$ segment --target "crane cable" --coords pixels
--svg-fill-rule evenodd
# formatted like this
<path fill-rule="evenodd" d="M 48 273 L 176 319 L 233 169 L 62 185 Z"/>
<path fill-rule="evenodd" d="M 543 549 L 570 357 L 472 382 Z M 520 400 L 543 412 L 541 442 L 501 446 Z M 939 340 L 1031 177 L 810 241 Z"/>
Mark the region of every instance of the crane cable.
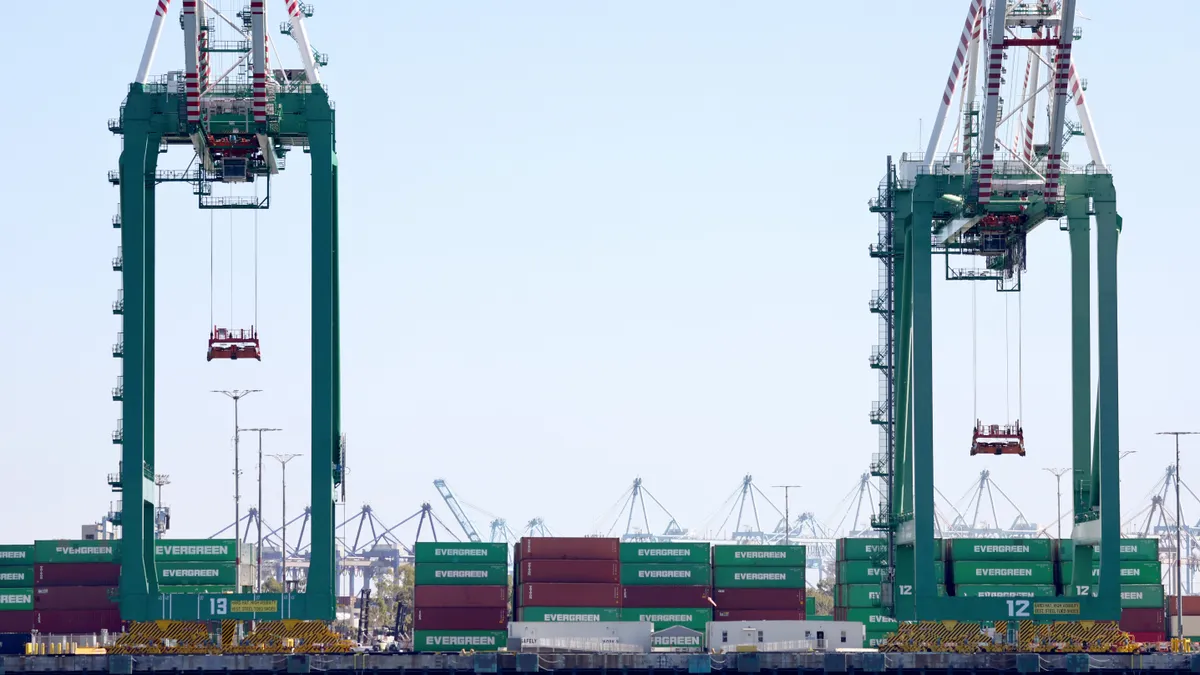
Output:
<path fill-rule="evenodd" d="M 211 331 L 215 325 L 214 312 L 214 285 L 215 287 L 214 275 L 214 211 L 210 210 L 210 304 L 210 319 L 209 326 Z"/>
<path fill-rule="evenodd" d="M 972 296 L 971 312 L 972 324 L 972 374 L 973 396 L 973 412 L 972 429 L 978 422 L 978 396 L 977 373 L 977 319 L 976 298 L 977 294 L 976 283 L 971 282 Z"/>

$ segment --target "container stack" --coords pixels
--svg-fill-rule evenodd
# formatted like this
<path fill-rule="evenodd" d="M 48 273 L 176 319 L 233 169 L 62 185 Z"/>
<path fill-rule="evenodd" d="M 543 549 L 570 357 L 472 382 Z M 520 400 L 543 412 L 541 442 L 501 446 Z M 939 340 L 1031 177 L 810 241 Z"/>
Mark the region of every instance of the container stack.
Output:
<path fill-rule="evenodd" d="M 508 616 L 508 583 L 507 546 L 502 543 L 450 543 L 420 542 L 415 547 L 413 637 L 414 652 L 452 652 L 468 649 L 478 651 L 495 651 L 506 647 Z"/>
<path fill-rule="evenodd" d="M 614 538 L 525 537 L 515 545 L 513 612 L 519 622 L 613 622 L 621 620 L 621 600 L 619 540 Z"/>
<path fill-rule="evenodd" d="M 1136 640 L 1144 642 L 1159 642 L 1165 640 L 1166 622 L 1163 609 L 1164 601 L 1164 592 L 1157 539 L 1120 539 L 1121 591 L 1121 629 L 1132 634 Z M 1076 587 L 1072 582 L 1074 570 L 1074 548 L 1070 540 L 1061 540 L 1058 549 L 1059 571 L 1064 596 L 1073 596 L 1091 589 Z M 1098 552 L 1094 558 L 1091 578 L 1098 581 L 1099 567 Z M 1167 603 L 1173 617 L 1175 608 L 1173 604 Z M 1184 631 L 1188 629 L 1185 607 Z"/>
<path fill-rule="evenodd" d="M 33 628 L 44 634 L 87 634 L 101 631 L 120 632 L 123 627 L 117 603 L 117 590 L 120 572 L 120 542 L 111 540 L 51 540 L 34 542 L 33 550 L 32 587 Z"/>
<path fill-rule="evenodd" d="M 2 545 L 0 549 L 0 633 L 27 633 L 32 630 L 35 622 L 34 611 L 34 588 L 33 545 Z"/>
<path fill-rule="evenodd" d="M 1183 596 L 1182 601 L 1182 619 L 1178 618 L 1177 598 L 1172 595 L 1168 595 L 1165 600 L 1172 627 L 1172 635 L 1177 636 L 1181 635 L 1193 643 L 1200 641 L 1200 596 Z M 1164 641 L 1149 639 L 1155 636 L 1151 634 L 1134 633 L 1134 638 L 1143 642 Z M 1122 623 L 1125 624 L 1125 612 L 1130 610 L 1122 609 Z M 1128 632 L 1133 632 L 1126 628 L 1122 628 Z M 1125 595 L 1123 591 L 1123 600 Z"/>
<path fill-rule="evenodd" d="M 155 545 L 155 559 L 159 586 L 162 593 L 233 593 L 254 585 L 254 566 L 248 562 L 241 564 L 236 539 L 216 540 L 158 540 Z"/>
<path fill-rule="evenodd" d="M 977 538 L 950 539 L 947 549 L 951 567 L 952 595 L 964 597 L 1020 598 L 1038 599 L 1055 597 L 1056 593 L 1053 560 L 1053 540 L 1041 538 L 985 539 Z"/>
<path fill-rule="evenodd" d="M 896 629 L 897 621 L 881 610 L 881 582 L 884 576 L 884 564 L 887 544 L 884 538 L 843 538 L 836 541 L 835 564 L 837 583 L 834 588 L 834 620 L 861 622 L 865 629 L 865 647 L 877 647 Z"/>
<path fill-rule="evenodd" d="M 804 620 L 806 603 L 805 584 L 806 550 L 805 546 L 761 545 L 717 545 L 712 548 L 713 574 L 713 598 L 717 608 L 714 614 L 714 621 L 791 621 Z"/>
<path fill-rule="evenodd" d="M 681 626 L 704 635 L 709 621 L 713 618 L 712 605 L 709 601 L 712 578 L 709 543 L 705 542 L 674 542 L 670 543 L 620 543 L 620 579 L 622 586 L 622 604 L 621 617 L 624 621 L 653 623 L 655 634 L 675 626 Z M 651 647 L 680 647 L 680 638 L 653 635 Z M 687 646 L 703 647 L 703 637 L 699 644 Z"/>

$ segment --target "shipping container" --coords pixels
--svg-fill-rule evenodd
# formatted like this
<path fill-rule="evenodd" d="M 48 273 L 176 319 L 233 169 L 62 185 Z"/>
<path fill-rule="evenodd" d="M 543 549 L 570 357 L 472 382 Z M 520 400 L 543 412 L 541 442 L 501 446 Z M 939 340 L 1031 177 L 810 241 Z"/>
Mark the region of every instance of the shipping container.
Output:
<path fill-rule="evenodd" d="M 950 560 L 954 562 L 966 561 L 1009 562 L 1051 562 L 1053 554 L 1053 540 L 1044 538 L 987 539 L 971 538 L 967 539 L 951 539 L 949 545 Z"/>
<path fill-rule="evenodd" d="M 33 588 L 28 588 L 24 589 L 0 589 L 0 612 L 19 611 L 26 611 L 34 609 L 33 594 Z"/>
<path fill-rule="evenodd" d="M 179 586 L 171 585 L 160 587 L 160 594 L 225 594 L 238 592 L 237 587 L 233 586 L 214 585 L 200 586 Z"/>
<path fill-rule="evenodd" d="M 1164 586 L 1151 584 L 1149 585 L 1120 585 L 1121 608 L 1162 608 L 1164 604 Z M 1072 584 L 1064 584 L 1063 589 L 1063 596 L 1074 596 L 1082 594 L 1090 594 L 1092 587 L 1088 586 L 1079 587 Z M 1169 615 L 1175 615 L 1175 601 L 1172 596 L 1168 601 Z"/>
<path fill-rule="evenodd" d="M 508 605 L 508 585 L 482 586 L 438 586 L 414 586 L 414 606 L 431 608 L 436 607 L 480 607 L 503 608 Z"/>
<path fill-rule="evenodd" d="M 114 586 L 119 585 L 120 565 L 115 563 L 44 563 L 34 565 L 34 586 Z"/>
<path fill-rule="evenodd" d="M 722 622 L 733 621 L 796 621 L 805 619 L 805 613 L 803 609 L 740 609 L 736 610 L 718 610 L 714 612 L 713 620 Z"/>
<path fill-rule="evenodd" d="M 0 655 L 25 655 L 26 645 L 32 642 L 32 635 L 29 627 L 20 632 L 0 633 Z"/>
<path fill-rule="evenodd" d="M 805 588 L 805 567 L 718 567 L 713 570 L 714 579 L 712 584 L 716 587 L 729 588 Z"/>
<path fill-rule="evenodd" d="M 953 583 L 957 585 L 976 584 L 1034 584 L 1038 585 L 1055 584 L 1053 562 L 995 562 L 961 561 L 953 563 Z"/>
<path fill-rule="evenodd" d="M 34 628 L 42 633 L 63 634 L 86 634 L 99 633 L 102 629 L 114 633 L 121 632 L 124 627 L 118 609 L 107 610 L 84 610 L 80 611 L 64 610 L 38 610 L 34 612 L 35 618 Z"/>
<path fill-rule="evenodd" d="M 893 631 L 899 626 L 896 619 L 885 615 L 880 610 L 869 608 L 848 608 L 840 610 L 844 613 L 844 621 L 863 623 L 866 632 L 875 633 Z"/>
<path fill-rule="evenodd" d="M 27 566 L 6 566 L 0 567 L 0 589 L 13 588 L 28 588 L 34 586 L 34 570 L 32 565 Z"/>
<path fill-rule="evenodd" d="M 960 584 L 955 587 L 955 595 L 962 597 L 1020 598 L 1038 598 L 1053 597 L 1057 594 L 1054 585 L 983 585 Z"/>
<path fill-rule="evenodd" d="M 43 587 L 34 589 L 34 608 L 41 610 L 99 610 L 116 608 L 118 599 L 117 588 L 113 587 L 86 586 L 82 587 Z"/>
<path fill-rule="evenodd" d="M 1166 623 L 1164 612 L 1157 608 L 1123 608 L 1121 612 L 1119 626 L 1124 632 L 1165 632 Z"/>
<path fill-rule="evenodd" d="M 707 622 L 713 619 L 713 611 L 709 608 L 623 608 L 621 612 L 621 620 L 631 622 L 648 622 L 653 624 L 655 633 L 674 626 L 682 626 L 703 633 Z"/>
<path fill-rule="evenodd" d="M 881 602 L 881 587 L 877 584 L 854 584 L 850 585 L 839 585 L 835 587 L 835 604 L 842 607 L 869 608 L 879 607 Z"/>
<path fill-rule="evenodd" d="M 1165 633 L 1161 632 L 1140 632 L 1130 631 L 1131 636 L 1134 641 L 1145 644 L 1148 643 L 1153 643 L 1166 642 L 1167 640 Z"/>
<path fill-rule="evenodd" d="M 564 537 L 525 537 L 520 540 L 520 559 L 530 559 L 620 560 L 619 539 L 587 537 L 572 538 Z"/>
<path fill-rule="evenodd" d="M 666 586 L 625 586 L 621 588 L 621 606 L 628 608 L 645 608 L 678 607 L 701 608 L 712 606 L 709 600 L 711 592 L 710 586 Z"/>
<path fill-rule="evenodd" d="M 46 540 L 34 542 L 34 563 L 116 563 L 120 561 L 120 540 Z"/>
<path fill-rule="evenodd" d="M 0 545 L 0 566 L 8 566 L 12 565 L 25 566 L 34 564 L 33 549 L 33 545 Z"/>
<path fill-rule="evenodd" d="M 877 563 L 869 561 L 852 561 L 837 562 L 837 584 L 878 584 L 883 577 L 884 569 Z M 940 584 L 945 582 L 946 577 L 945 570 L 945 563 L 939 560 L 934 562 L 935 581 Z"/>
<path fill-rule="evenodd" d="M 627 543 L 621 543 L 619 549 L 621 563 L 652 563 L 656 564 L 673 563 L 696 563 L 710 565 L 710 544 L 706 542 L 641 543 Z"/>
<path fill-rule="evenodd" d="M 1195 616 L 1200 615 L 1200 596 L 1184 595 L 1182 598 L 1182 613 L 1186 616 Z M 1173 616 L 1177 614 L 1177 597 L 1172 589 L 1165 592 L 1167 606 L 1169 614 Z"/>
<path fill-rule="evenodd" d="M 803 567 L 807 565 L 806 548 L 800 545 L 793 546 L 777 545 L 717 545 L 712 547 L 712 566 L 728 566 L 739 567 L 762 566 Z"/>
<path fill-rule="evenodd" d="M 766 588 L 724 588 L 718 587 L 713 590 L 712 598 L 718 609 L 774 609 L 791 610 L 805 608 L 807 613 L 806 588 L 792 589 Z"/>
<path fill-rule="evenodd" d="M 636 651 L 649 652 L 651 645 L 652 624 L 646 623 L 622 622 L 582 622 L 569 624 L 550 622 L 514 622 L 509 624 L 508 633 L 510 639 L 519 639 L 526 647 L 547 646 L 557 646 L 568 639 L 584 651 L 598 652 L 607 644 L 630 645 Z"/>
<path fill-rule="evenodd" d="M 414 546 L 414 559 L 416 564 L 427 563 L 461 563 L 484 564 L 508 564 L 507 544 L 502 543 L 469 542 L 457 543 L 419 542 Z"/>
<path fill-rule="evenodd" d="M 482 651 L 496 651 L 506 647 L 507 643 L 507 631 L 496 631 L 479 630 L 471 631 L 434 631 L 414 630 L 413 635 L 413 650 L 419 652 L 459 652 L 463 650 Z"/>
<path fill-rule="evenodd" d="M 508 623 L 508 608 L 423 608 L 417 607 L 413 612 L 413 630 L 503 630 Z"/>
<path fill-rule="evenodd" d="M 615 607 L 521 607 L 517 612 L 518 621 L 529 622 L 536 621 L 566 623 L 593 622 L 613 622 L 622 620 L 622 610 Z"/>
<path fill-rule="evenodd" d="M 838 539 L 836 543 L 836 557 L 837 561 L 857 560 L 862 561 L 881 561 L 887 554 L 887 543 L 885 538 L 865 538 L 846 538 Z"/>
<path fill-rule="evenodd" d="M 415 585 L 467 585 L 488 586 L 507 585 L 509 581 L 507 564 L 427 563 L 415 564 L 414 581 Z"/>
<path fill-rule="evenodd" d="M 1173 635 L 1193 635 L 1200 634 L 1200 616 L 1183 616 L 1181 626 L 1180 618 L 1172 616 L 1167 624 L 1169 627 L 1168 632 Z"/>
<path fill-rule="evenodd" d="M 1162 567 L 1158 561 L 1149 562 L 1137 561 L 1121 561 L 1120 579 L 1122 584 L 1132 585 L 1162 584 Z M 1064 584 L 1068 584 L 1072 582 L 1074 565 L 1072 561 L 1061 562 L 1061 577 Z M 1099 580 L 1099 567 L 1097 562 L 1092 571 L 1092 578 Z"/>
<path fill-rule="evenodd" d="M 25 633 L 34 629 L 34 611 L 31 609 L 22 611 L 0 611 L 0 633 Z"/>
<path fill-rule="evenodd" d="M 239 557 L 235 539 L 190 539 L 168 540 L 159 539 L 155 543 L 155 562 L 216 562 L 237 563 Z"/>
<path fill-rule="evenodd" d="M 524 607 L 536 606 L 555 607 L 621 607 L 621 586 L 617 584 L 559 583 L 524 583 L 518 586 L 519 606 Z"/>
<path fill-rule="evenodd" d="M 172 585 L 238 585 L 238 567 L 235 563 L 207 562 L 156 562 L 158 583 L 162 587 L 168 587 Z"/>
<path fill-rule="evenodd" d="M 1129 538 L 1120 540 L 1120 561 L 1159 561 L 1159 541 L 1155 538 Z M 1063 561 L 1071 561 L 1074 557 L 1074 548 L 1072 540 L 1060 540 L 1058 549 L 1059 559 Z M 1093 547 L 1094 552 L 1098 557 L 1098 548 Z"/>
<path fill-rule="evenodd" d="M 888 632 L 881 632 L 877 633 L 873 632 L 869 632 L 865 635 L 864 648 L 874 649 L 878 649 L 884 646 L 892 633 Z"/>
<path fill-rule="evenodd" d="M 550 560 L 523 559 L 516 566 L 518 573 L 516 579 L 518 583 L 531 582 L 582 583 L 619 583 L 621 579 L 621 563 L 616 561 L 596 560 L 564 560 L 560 559 Z"/>
<path fill-rule="evenodd" d="M 620 582 L 625 586 L 638 585 L 651 585 L 655 586 L 672 585 L 682 585 L 689 586 L 710 585 L 712 581 L 710 573 L 711 569 L 707 563 L 644 564 L 630 563 L 622 563 L 620 567 Z"/>

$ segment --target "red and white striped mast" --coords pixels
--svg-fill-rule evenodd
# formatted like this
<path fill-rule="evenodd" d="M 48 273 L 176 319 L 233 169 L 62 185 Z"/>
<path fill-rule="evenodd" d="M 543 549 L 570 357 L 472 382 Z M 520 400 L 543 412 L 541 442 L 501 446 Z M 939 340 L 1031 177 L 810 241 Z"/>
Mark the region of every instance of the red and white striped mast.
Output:
<path fill-rule="evenodd" d="M 145 84 L 154 60 L 163 25 L 170 6 L 171 0 L 155 0 L 155 13 L 139 67 L 134 82 L 140 84 Z"/>
<path fill-rule="evenodd" d="M 971 45 L 973 28 L 977 17 L 983 6 L 983 0 L 970 0 L 970 8 L 962 32 L 940 106 L 933 127 L 922 163 L 927 168 L 932 167 L 945 123 L 946 116 L 958 82 L 959 73 L 966 60 Z M 970 91 L 973 83 L 968 82 L 966 89 Z"/>
<path fill-rule="evenodd" d="M 300 0 L 286 0 L 288 13 L 294 39 L 297 41 L 309 84 L 321 84 L 318 66 L 314 57 L 314 53 L 308 37 Z"/>
<path fill-rule="evenodd" d="M 1053 74 L 1053 87 L 1049 134 L 1050 149 L 1047 155 L 1046 180 L 1044 198 L 1047 203 L 1055 203 L 1059 201 L 1061 185 L 1059 181 L 1061 166 L 1066 107 L 1071 69 L 1071 52 L 1075 11 L 1075 0 L 1063 0 Z"/>

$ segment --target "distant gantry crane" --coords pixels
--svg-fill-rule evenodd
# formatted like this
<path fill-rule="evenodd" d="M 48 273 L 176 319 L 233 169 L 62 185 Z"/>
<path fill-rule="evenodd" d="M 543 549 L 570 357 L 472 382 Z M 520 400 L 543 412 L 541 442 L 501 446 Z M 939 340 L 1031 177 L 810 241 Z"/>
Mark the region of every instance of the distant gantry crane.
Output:
<path fill-rule="evenodd" d="M 880 398 L 871 409 L 871 421 L 882 427 L 879 451 L 872 462 L 872 474 L 885 479 L 883 506 L 874 523 L 889 539 L 881 605 L 899 620 L 985 621 L 1000 618 L 1117 619 L 1120 615 L 1118 545 L 1120 535 L 1116 241 L 1121 228 L 1112 176 L 1103 158 L 1072 53 L 1072 43 L 1082 36 L 1075 30 L 1076 0 L 1031 2 L 1008 0 L 971 0 L 925 153 L 904 154 L 897 165 L 888 157 L 885 176 L 869 208 L 880 217 L 877 243 L 870 245 L 870 256 L 880 261 L 880 287 L 871 299 L 870 310 L 880 315 L 881 344 L 871 356 L 871 365 L 881 371 Z M 990 281 L 998 291 L 1018 293 L 1027 262 L 1027 237 L 1039 225 L 1056 220 L 1068 234 L 1071 254 L 1072 436 L 1075 585 L 1090 585 L 1094 594 L 1076 598 L 1065 614 L 1038 617 L 1039 605 L 1014 615 L 1013 603 L 994 598 L 939 597 L 933 571 L 936 520 L 933 447 L 933 257 L 943 256 L 947 280 Z M 971 454 L 1026 454 L 1018 385 L 1017 420 L 996 426 L 973 419 Z M 1091 366 L 1091 219 L 1096 223 L 1096 259 L 1099 379 L 1093 428 Z M 1004 107 L 1001 94 L 1005 71 L 1023 68 L 1028 76 L 1020 102 Z M 1092 160 L 1085 166 L 1068 165 L 1063 145 L 1074 135 L 1083 135 Z M 949 153 L 941 152 L 946 117 L 958 92 L 958 121 Z M 1039 139 L 1036 114 L 1043 89 L 1049 119 Z M 1089 575 L 1097 543 L 1101 570 L 1098 584 Z M 962 256 L 984 263 L 962 268 L 951 264 Z M 1078 123 L 1067 121 L 1067 101 L 1074 101 Z"/>
<path fill-rule="evenodd" d="M 468 538 L 469 542 L 480 542 L 481 539 L 472 523 L 457 501 L 443 479 L 435 479 L 433 483 L 446 503 L 451 512 Z"/>
<path fill-rule="evenodd" d="M 679 526 L 677 520 L 643 484 L 642 480 L 639 476 L 622 495 L 610 511 L 617 510 L 616 516 L 605 536 L 613 536 L 622 520 L 625 521 L 624 533 L 619 535 L 623 541 L 668 541 L 687 536 L 687 530 Z M 650 524 L 650 515 L 645 503 L 646 496 L 667 517 L 668 521 L 661 534 L 656 534 Z M 640 512 L 640 517 L 635 525 L 635 518 Z"/>

